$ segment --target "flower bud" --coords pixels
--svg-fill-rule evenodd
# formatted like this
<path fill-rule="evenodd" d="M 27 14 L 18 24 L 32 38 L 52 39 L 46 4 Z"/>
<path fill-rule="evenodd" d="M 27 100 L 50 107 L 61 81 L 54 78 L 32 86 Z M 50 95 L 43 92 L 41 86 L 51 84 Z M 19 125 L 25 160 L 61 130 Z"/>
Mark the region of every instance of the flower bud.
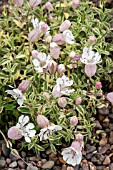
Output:
<path fill-rule="evenodd" d="M 54 59 L 58 59 L 60 54 L 60 48 L 55 42 L 51 42 L 53 43 L 50 43 L 50 54 Z"/>
<path fill-rule="evenodd" d="M 80 0 L 73 0 L 72 5 L 73 8 L 76 9 L 78 7 Z"/>
<path fill-rule="evenodd" d="M 89 36 L 88 40 L 89 44 L 94 44 L 96 40 L 96 37 L 94 36 Z"/>
<path fill-rule="evenodd" d="M 29 3 L 32 8 L 36 7 L 37 6 L 41 3 L 42 0 L 30 0 Z"/>
<path fill-rule="evenodd" d="M 69 57 L 73 60 L 75 57 L 76 54 L 73 50 L 71 53 L 70 51 Z"/>
<path fill-rule="evenodd" d="M 45 7 L 49 12 L 52 11 L 53 11 L 53 7 L 51 3 L 50 2 L 46 2 Z"/>
<path fill-rule="evenodd" d="M 83 141 L 83 135 L 81 134 L 76 134 L 76 140 L 79 142 Z"/>
<path fill-rule="evenodd" d="M 81 151 L 82 149 L 81 143 L 77 141 L 73 142 L 72 142 L 71 146 L 77 150 L 77 151 Z"/>
<path fill-rule="evenodd" d="M 76 126 L 78 122 L 78 118 L 75 116 L 74 116 L 70 118 L 70 123 L 72 126 Z"/>
<path fill-rule="evenodd" d="M 58 105 L 63 108 L 67 105 L 67 101 L 65 97 L 62 97 L 58 99 Z"/>
<path fill-rule="evenodd" d="M 54 60 L 50 60 L 52 61 L 49 61 L 48 65 L 48 69 L 50 74 L 54 74 L 56 72 L 57 66 L 57 64 Z"/>
<path fill-rule="evenodd" d="M 49 21 L 53 22 L 53 18 L 50 14 L 49 17 Z"/>
<path fill-rule="evenodd" d="M 30 85 L 30 80 L 21 80 L 23 81 L 19 84 L 18 89 L 23 93 L 24 93 L 29 89 Z"/>
<path fill-rule="evenodd" d="M 41 25 L 41 29 L 44 34 L 46 33 L 48 29 L 48 25 L 45 23 Z"/>
<path fill-rule="evenodd" d="M 44 92 L 43 95 L 43 97 L 47 100 L 51 99 L 50 98 L 50 96 L 48 92 Z"/>
<path fill-rule="evenodd" d="M 66 30 L 71 26 L 71 22 L 69 20 L 65 20 L 60 26 L 59 30 L 61 31 L 59 32 L 64 32 Z"/>
<path fill-rule="evenodd" d="M 21 133 L 20 135 L 19 132 L 16 126 L 11 127 L 8 131 L 8 138 L 15 140 L 21 139 L 22 137 Z"/>
<path fill-rule="evenodd" d="M 40 33 L 36 28 L 34 29 L 28 34 L 28 38 L 30 42 L 34 42 L 36 40 L 40 37 Z"/>
<path fill-rule="evenodd" d="M 15 0 L 15 1 L 19 8 L 20 7 L 23 5 L 24 0 Z"/>
<path fill-rule="evenodd" d="M 34 50 L 30 53 L 32 53 L 32 57 L 35 58 L 37 58 L 38 54 L 38 51 L 36 50 Z"/>
<path fill-rule="evenodd" d="M 64 75 L 62 74 L 66 71 L 65 66 L 64 64 L 59 64 L 58 67 L 58 72 L 60 75 Z"/>
<path fill-rule="evenodd" d="M 53 41 L 54 42 L 55 42 L 59 45 L 63 45 L 65 42 L 64 38 L 62 34 L 56 34 L 55 36 L 54 34 Z"/>
<path fill-rule="evenodd" d="M 81 56 L 81 54 L 76 54 L 74 59 L 76 59 L 74 60 L 78 62 L 80 60 Z"/>
<path fill-rule="evenodd" d="M 37 123 L 40 128 L 44 128 L 49 126 L 49 124 L 50 124 L 48 119 L 44 116 L 42 115 L 38 115 L 37 118 Z"/>
<path fill-rule="evenodd" d="M 75 103 L 76 105 L 80 105 L 82 103 L 82 99 L 83 98 L 80 97 L 76 98 Z"/>
<path fill-rule="evenodd" d="M 95 86 L 97 90 L 98 89 L 101 89 L 102 87 L 102 83 L 100 82 L 96 82 Z"/>

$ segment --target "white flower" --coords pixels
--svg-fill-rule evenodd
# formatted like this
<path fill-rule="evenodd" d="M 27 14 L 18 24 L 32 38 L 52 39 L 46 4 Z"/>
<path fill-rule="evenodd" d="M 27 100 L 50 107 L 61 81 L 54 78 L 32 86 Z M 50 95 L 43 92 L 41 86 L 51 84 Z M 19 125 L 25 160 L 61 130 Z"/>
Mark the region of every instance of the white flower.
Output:
<path fill-rule="evenodd" d="M 99 61 L 101 58 L 101 54 L 100 56 L 98 52 L 94 53 L 96 52 L 92 51 L 92 46 L 88 47 L 90 48 L 84 47 L 82 57 L 80 58 L 81 62 L 87 65 L 94 65 L 99 63 L 101 61 Z"/>
<path fill-rule="evenodd" d="M 16 127 L 21 135 L 24 136 L 26 142 L 30 143 L 31 141 L 30 137 L 34 137 L 36 132 L 36 130 L 33 130 L 34 126 L 35 125 L 31 123 L 27 124 L 29 121 L 29 117 L 27 116 L 22 115 L 19 117 L 18 124 L 17 122 Z"/>
<path fill-rule="evenodd" d="M 24 101 L 25 100 L 26 100 L 25 96 L 23 95 L 21 91 L 17 88 L 17 89 L 10 90 L 6 90 L 6 92 L 14 97 L 14 99 L 16 99 L 18 104 L 19 104 L 21 107 Z"/>
<path fill-rule="evenodd" d="M 73 42 L 74 38 L 74 37 L 71 31 L 70 30 L 66 30 L 63 32 L 63 36 L 66 43 L 70 44 L 74 44 L 74 40 Z"/>
<path fill-rule="evenodd" d="M 69 80 L 69 78 L 64 75 L 62 77 L 57 79 L 57 83 L 53 89 L 52 94 L 53 96 L 57 98 L 57 97 L 61 97 L 63 95 L 69 95 L 70 93 L 75 91 L 76 90 L 72 89 L 67 88 L 73 84 L 73 80 Z"/>
<path fill-rule="evenodd" d="M 49 31 L 50 29 L 50 27 L 44 22 L 42 21 L 38 22 L 40 21 L 36 18 L 34 19 L 31 20 L 31 21 L 35 30 L 36 27 L 37 29 L 39 32 L 39 33 L 43 33 L 43 26 L 46 26 L 46 30 L 45 33 Z"/>
<path fill-rule="evenodd" d="M 39 134 L 40 140 L 41 142 L 43 139 L 46 140 L 50 137 L 48 136 L 50 136 L 54 133 L 53 132 L 60 130 L 62 130 L 62 127 L 58 125 L 52 125 L 50 126 L 49 126 L 45 128 L 43 128 L 41 129 Z"/>
<path fill-rule="evenodd" d="M 82 155 L 81 151 L 78 150 L 71 146 L 69 147 L 64 149 L 62 153 L 63 157 L 64 160 L 69 164 L 73 165 L 74 166 L 78 164 L 80 164 L 80 163 L 82 159 Z"/>
<path fill-rule="evenodd" d="M 58 47 L 58 46 L 55 42 L 51 42 L 50 45 L 51 49 L 52 48 Z"/>
<path fill-rule="evenodd" d="M 33 61 L 34 67 L 35 65 L 35 70 L 39 72 L 39 73 L 43 73 L 43 69 L 46 69 L 48 65 L 50 58 L 49 54 L 47 57 L 45 53 L 43 53 L 39 52 L 37 56 L 37 60 L 36 57 Z"/>

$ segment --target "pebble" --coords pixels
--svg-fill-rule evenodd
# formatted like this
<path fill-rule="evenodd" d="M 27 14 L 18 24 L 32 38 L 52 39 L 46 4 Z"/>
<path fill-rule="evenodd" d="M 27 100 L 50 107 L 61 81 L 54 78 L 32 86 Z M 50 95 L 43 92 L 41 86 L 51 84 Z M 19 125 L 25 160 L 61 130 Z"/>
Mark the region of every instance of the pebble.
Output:
<path fill-rule="evenodd" d="M 111 144 L 107 144 L 103 146 L 100 146 L 98 149 L 99 153 L 103 154 L 107 152 L 108 149 L 109 151 L 110 145 Z"/>
<path fill-rule="evenodd" d="M 29 157 L 29 160 L 32 161 L 39 161 L 41 159 L 35 156 L 32 157 Z"/>
<path fill-rule="evenodd" d="M 47 156 L 48 155 L 52 153 L 51 148 L 48 148 L 46 151 Z"/>
<path fill-rule="evenodd" d="M 98 109 L 99 114 L 104 116 L 109 115 L 109 109 L 105 107 Z"/>
<path fill-rule="evenodd" d="M 42 166 L 42 161 L 38 161 L 37 164 L 37 165 L 40 169 Z"/>
<path fill-rule="evenodd" d="M 26 156 L 26 154 L 23 150 L 21 153 L 22 158 L 25 158 Z"/>
<path fill-rule="evenodd" d="M 67 170 L 67 166 L 64 164 L 63 163 L 62 168 L 61 170 Z"/>
<path fill-rule="evenodd" d="M 34 166 L 30 163 L 29 163 L 26 170 L 37 170 L 39 169 L 35 166 Z"/>
<path fill-rule="evenodd" d="M 102 129 L 102 127 L 99 121 L 97 120 L 94 121 L 95 127 L 96 128 L 100 130 Z"/>
<path fill-rule="evenodd" d="M 6 161 L 4 160 L 0 160 L 0 167 L 4 167 L 6 163 Z"/>
<path fill-rule="evenodd" d="M 17 162 L 15 161 L 10 164 L 9 165 L 10 168 L 15 168 L 17 166 Z"/>
<path fill-rule="evenodd" d="M 42 164 L 43 164 L 48 160 L 45 159 L 41 159 Z"/>
<path fill-rule="evenodd" d="M 106 167 L 104 166 L 97 166 L 97 168 L 96 166 L 97 170 L 102 170 Z"/>
<path fill-rule="evenodd" d="M 113 131 L 110 132 L 109 143 L 112 144 L 113 144 Z"/>
<path fill-rule="evenodd" d="M 91 164 L 89 166 L 90 170 L 96 170 L 96 166 L 95 166 Z"/>
<path fill-rule="evenodd" d="M 19 167 L 24 169 L 26 166 L 25 162 L 21 160 L 19 160 L 18 163 Z"/>
<path fill-rule="evenodd" d="M 16 161 L 20 159 L 19 157 L 14 155 L 13 155 L 11 152 L 9 156 L 12 161 Z"/>
<path fill-rule="evenodd" d="M 88 153 L 86 156 L 86 157 L 88 160 L 92 158 L 93 154 L 92 153 Z"/>
<path fill-rule="evenodd" d="M 92 152 L 96 150 L 96 147 L 94 146 L 92 146 L 88 144 L 86 144 L 86 153 L 88 153 Z"/>
<path fill-rule="evenodd" d="M 85 170 L 90 170 L 89 167 L 88 163 L 83 163 L 82 165 L 82 169 Z"/>
<path fill-rule="evenodd" d="M 61 166 L 55 166 L 54 165 L 53 170 L 61 170 Z"/>
<path fill-rule="evenodd" d="M 3 143 L 2 146 L 2 151 L 4 155 L 4 156 L 8 157 L 10 153 L 10 149 L 8 148 L 7 147 L 5 143 Z"/>
<path fill-rule="evenodd" d="M 69 167 L 68 165 L 67 170 L 74 170 L 74 168 L 70 166 Z"/>
<path fill-rule="evenodd" d="M 54 161 L 48 161 L 43 164 L 42 169 L 51 169 L 54 165 Z"/>
<path fill-rule="evenodd" d="M 110 164 L 110 160 L 109 156 L 106 156 L 104 160 L 103 165 L 109 165 Z"/>
<path fill-rule="evenodd" d="M 109 170 L 113 170 L 113 163 L 110 163 L 109 168 Z"/>
<path fill-rule="evenodd" d="M 9 158 L 7 158 L 6 161 L 7 164 L 10 164 L 11 163 L 11 159 Z"/>
<path fill-rule="evenodd" d="M 104 156 L 101 154 L 94 154 L 96 155 L 92 157 L 91 160 L 93 163 L 98 163 L 96 164 L 101 165 L 104 159 Z"/>
<path fill-rule="evenodd" d="M 107 143 L 107 139 L 108 138 L 104 137 L 99 141 L 99 145 L 102 146 L 106 145 Z"/>

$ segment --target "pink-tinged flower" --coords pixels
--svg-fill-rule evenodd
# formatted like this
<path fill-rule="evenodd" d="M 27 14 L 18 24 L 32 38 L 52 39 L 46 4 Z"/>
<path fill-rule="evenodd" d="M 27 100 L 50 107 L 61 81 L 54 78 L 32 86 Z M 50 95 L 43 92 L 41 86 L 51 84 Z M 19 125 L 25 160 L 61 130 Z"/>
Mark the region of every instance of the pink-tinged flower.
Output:
<path fill-rule="evenodd" d="M 50 44 L 52 40 L 52 37 L 49 33 L 49 31 L 45 33 L 47 34 L 44 35 L 43 41 L 46 43 Z"/>
<path fill-rule="evenodd" d="M 35 28 L 36 29 L 34 29 L 28 34 L 28 38 L 30 42 L 33 42 L 37 40 L 40 36 L 41 35 L 39 31 Z"/>
<path fill-rule="evenodd" d="M 98 89 L 101 89 L 102 87 L 102 83 L 100 82 L 96 82 L 95 86 L 97 90 Z"/>
<path fill-rule="evenodd" d="M 64 40 L 66 43 L 71 45 L 74 44 L 74 37 L 71 31 L 69 30 L 65 30 L 63 33 Z"/>
<path fill-rule="evenodd" d="M 107 98 L 112 104 L 113 102 L 113 92 L 111 92 L 107 94 Z"/>
<path fill-rule="evenodd" d="M 76 126 L 78 123 L 78 118 L 76 116 L 72 116 L 70 119 L 70 123 L 72 126 Z"/>
<path fill-rule="evenodd" d="M 10 90 L 8 90 L 4 91 L 8 93 L 6 94 L 9 94 L 13 96 L 15 100 L 16 98 L 17 102 L 21 107 L 23 104 L 24 100 L 26 100 L 25 96 L 23 95 L 21 91 L 17 88 L 16 89 Z M 14 88 L 12 86 L 9 87 Z"/>
<path fill-rule="evenodd" d="M 48 64 L 48 70 L 50 74 L 54 74 L 55 73 L 57 68 L 57 64 L 54 60 L 50 60 Z"/>
<path fill-rule="evenodd" d="M 38 51 L 37 50 L 33 50 L 32 53 L 31 53 L 33 58 L 37 58 L 38 54 Z"/>
<path fill-rule="evenodd" d="M 96 64 L 94 65 L 85 65 L 85 72 L 88 77 L 91 77 L 95 75 L 97 68 Z"/>
<path fill-rule="evenodd" d="M 64 32 L 66 30 L 71 26 L 71 22 L 69 20 L 65 20 L 60 26 L 59 30 L 61 31 L 59 32 Z"/>
<path fill-rule="evenodd" d="M 46 2 L 45 7 L 49 12 L 53 11 L 53 7 L 51 3 L 50 2 Z"/>
<path fill-rule="evenodd" d="M 82 146 L 80 142 L 76 141 L 74 142 L 72 142 L 71 146 L 77 150 L 78 151 L 82 151 Z"/>
<path fill-rule="evenodd" d="M 45 98 L 48 102 L 50 98 L 50 96 L 48 92 L 44 92 L 43 95 L 44 99 Z"/>
<path fill-rule="evenodd" d="M 15 140 L 21 139 L 23 137 L 19 132 L 18 128 L 15 127 L 17 126 L 15 126 L 11 127 L 8 131 L 8 138 Z"/>
<path fill-rule="evenodd" d="M 89 36 L 88 40 L 89 44 L 94 44 L 96 41 L 96 37 L 94 36 Z"/>
<path fill-rule="evenodd" d="M 72 89 L 69 89 L 69 87 L 73 84 L 73 80 L 69 80 L 69 78 L 64 75 L 63 76 L 57 79 L 56 83 L 57 83 L 54 87 L 52 91 L 52 95 L 56 98 L 58 98 L 64 95 L 71 95 L 69 94 L 73 92 L 76 90 Z"/>
<path fill-rule="evenodd" d="M 18 6 L 19 7 L 21 7 L 23 4 L 24 0 L 14 0 Z"/>
<path fill-rule="evenodd" d="M 30 85 L 30 80 L 21 80 L 23 81 L 19 84 L 18 89 L 23 93 L 24 93 L 29 89 Z"/>
<path fill-rule="evenodd" d="M 66 69 L 64 64 L 59 64 L 58 67 L 58 72 L 61 76 L 62 75 L 65 73 Z"/>
<path fill-rule="evenodd" d="M 73 51 L 71 52 L 70 52 L 69 56 L 72 62 L 78 61 L 77 62 L 80 60 L 81 56 L 81 54 L 77 54 Z"/>
<path fill-rule="evenodd" d="M 80 147 L 80 144 L 77 142 L 73 142 L 71 146 L 67 148 L 64 149 L 62 153 L 63 157 L 63 158 L 67 163 L 68 164 L 75 166 L 76 165 L 80 164 L 80 163 L 82 159 L 82 155 Z"/>
<path fill-rule="evenodd" d="M 82 99 L 83 98 L 80 97 L 76 98 L 75 103 L 76 105 L 80 105 L 82 103 Z"/>
<path fill-rule="evenodd" d="M 33 8 L 39 5 L 42 1 L 43 0 L 30 0 L 29 3 L 32 8 Z"/>
<path fill-rule="evenodd" d="M 67 105 L 67 101 L 65 97 L 62 97 L 58 99 L 58 105 L 63 108 Z"/>
<path fill-rule="evenodd" d="M 47 71 L 48 69 L 48 65 L 50 58 L 49 54 L 47 57 L 45 53 L 39 52 L 36 58 L 34 60 L 33 58 L 33 63 L 36 71 L 40 73 L 43 73 Z"/>
<path fill-rule="evenodd" d="M 80 0 L 73 0 L 72 5 L 73 8 L 75 9 L 79 6 Z"/>
<path fill-rule="evenodd" d="M 76 134 L 75 137 L 76 135 L 76 140 L 79 142 L 83 141 L 83 135 L 81 134 Z"/>
<path fill-rule="evenodd" d="M 54 19 L 53 18 L 50 14 L 49 16 L 49 21 L 53 22 Z"/>
<path fill-rule="evenodd" d="M 75 60 L 74 59 L 76 55 L 77 54 L 73 51 L 72 50 L 69 54 L 69 58 L 70 56 L 71 60 Z"/>
<path fill-rule="evenodd" d="M 50 136 L 53 136 L 53 133 L 57 131 L 62 130 L 62 127 L 58 125 L 51 125 L 47 127 L 41 129 L 39 134 L 40 140 L 40 141 L 49 139 Z"/>
<path fill-rule="evenodd" d="M 64 34 L 56 34 L 53 38 L 53 40 L 51 41 L 55 42 L 59 45 L 63 45 L 65 42 L 63 35 Z"/>
<path fill-rule="evenodd" d="M 51 58 L 58 59 L 59 58 L 60 52 L 60 48 L 55 42 L 51 42 L 53 43 L 50 43 L 50 55 L 53 57 Z"/>
<path fill-rule="evenodd" d="M 49 28 L 47 24 L 45 23 L 41 25 L 41 29 L 44 34 L 49 30 Z"/>
<path fill-rule="evenodd" d="M 49 126 L 50 124 L 49 120 L 44 116 L 42 115 L 38 115 L 37 118 L 37 123 L 40 128 L 44 128 Z"/>
<path fill-rule="evenodd" d="M 36 132 L 37 131 L 32 128 L 34 128 L 34 124 L 30 123 L 28 123 L 29 121 L 29 117 L 27 116 L 21 115 L 18 120 L 18 123 L 16 125 L 9 129 L 8 133 L 8 137 L 11 139 L 13 139 L 17 140 L 23 137 L 24 136 L 26 142 L 30 143 L 31 141 L 30 137 L 31 138 L 34 137 Z"/>

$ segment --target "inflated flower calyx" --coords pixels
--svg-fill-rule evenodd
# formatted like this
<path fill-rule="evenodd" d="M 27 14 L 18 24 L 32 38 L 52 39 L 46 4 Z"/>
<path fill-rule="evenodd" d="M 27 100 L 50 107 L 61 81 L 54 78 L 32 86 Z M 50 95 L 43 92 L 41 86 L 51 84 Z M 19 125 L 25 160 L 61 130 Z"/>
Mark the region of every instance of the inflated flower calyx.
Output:
<path fill-rule="evenodd" d="M 64 64 L 59 64 L 58 67 L 58 72 L 61 76 L 62 75 L 65 73 L 66 69 Z"/>
<path fill-rule="evenodd" d="M 18 89 L 23 93 L 24 93 L 29 89 L 30 85 L 30 80 L 21 80 L 23 81 L 19 84 Z"/>
<path fill-rule="evenodd" d="M 44 128 L 49 126 L 50 124 L 49 120 L 44 116 L 42 115 L 38 115 L 37 118 L 37 123 L 40 128 Z"/>
<path fill-rule="evenodd" d="M 30 0 L 29 3 L 32 8 L 33 8 L 39 5 L 42 1 L 43 0 Z"/>
<path fill-rule="evenodd" d="M 83 135 L 81 134 L 76 134 L 75 137 L 76 135 L 76 140 L 79 142 L 83 141 Z"/>
<path fill-rule="evenodd" d="M 15 126 L 11 127 L 8 131 L 8 138 L 15 140 L 21 139 L 23 137 L 19 132 L 19 130 L 15 127 L 17 126 Z"/>
<path fill-rule="evenodd" d="M 67 101 L 65 97 L 60 97 L 62 98 L 58 98 L 58 105 L 63 108 L 67 105 Z"/>
<path fill-rule="evenodd" d="M 58 43 L 53 42 L 51 43 L 50 44 L 50 56 L 51 54 L 52 58 L 57 59 L 59 58 L 60 52 L 60 47 L 56 44 Z"/>
<path fill-rule="evenodd" d="M 102 83 L 100 82 L 96 82 L 95 86 L 97 90 L 98 89 L 101 89 L 102 87 Z"/>
<path fill-rule="evenodd" d="M 88 40 L 89 44 L 94 44 L 96 41 L 96 37 L 94 36 L 89 36 Z"/>
<path fill-rule="evenodd" d="M 55 73 L 57 68 L 57 64 L 54 60 L 50 60 L 48 64 L 48 68 L 49 72 L 51 75 Z"/>
<path fill-rule="evenodd" d="M 69 20 L 65 20 L 60 26 L 59 30 L 61 31 L 59 32 L 64 32 L 66 30 L 71 26 L 71 22 Z"/>
<path fill-rule="evenodd" d="M 45 7 L 49 12 L 53 11 L 53 7 L 51 3 L 50 2 L 46 2 Z"/>
<path fill-rule="evenodd" d="M 72 5 L 73 9 L 75 9 L 79 6 L 80 0 L 73 0 Z"/>
<path fill-rule="evenodd" d="M 76 126 L 78 123 L 78 118 L 76 116 L 72 116 L 70 119 L 70 123 L 72 126 Z"/>
<path fill-rule="evenodd" d="M 24 0 L 14 0 L 16 3 L 18 7 L 22 7 L 22 6 L 24 2 Z"/>
<path fill-rule="evenodd" d="M 82 99 L 83 98 L 80 97 L 76 98 L 75 103 L 76 105 L 80 105 L 82 103 Z"/>

